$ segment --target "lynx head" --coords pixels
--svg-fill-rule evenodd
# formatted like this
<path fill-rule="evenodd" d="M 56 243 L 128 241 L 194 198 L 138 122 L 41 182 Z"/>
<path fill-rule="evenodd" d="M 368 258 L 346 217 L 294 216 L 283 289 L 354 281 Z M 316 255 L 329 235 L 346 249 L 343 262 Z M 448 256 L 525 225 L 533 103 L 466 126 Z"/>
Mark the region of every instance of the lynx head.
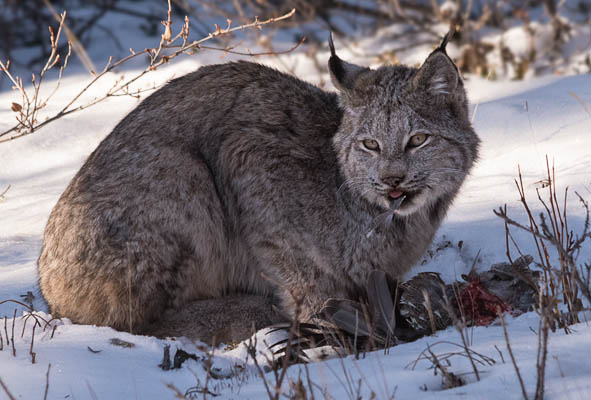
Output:
<path fill-rule="evenodd" d="M 409 215 L 418 211 L 428 211 L 443 204 L 447 208 L 477 157 L 479 140 L 472 128 L 468 115 L 468 101 L 458 69 L 446 53 L 445 48 L 449 37 L 449 33 L 438 48 L 431 53 L 419 69 L 402 66 L 388 66 L 373 70 L 348 63 L 338 57 L 330 39 L 331 56 L 329 62 L 329 69 L 333 83 L 339 91 L 339 101 L 344 113 L 341 125 L 333 140 L 344 182 L 352 192 L 387 211 L 391 210 L 400 215 Z"/>

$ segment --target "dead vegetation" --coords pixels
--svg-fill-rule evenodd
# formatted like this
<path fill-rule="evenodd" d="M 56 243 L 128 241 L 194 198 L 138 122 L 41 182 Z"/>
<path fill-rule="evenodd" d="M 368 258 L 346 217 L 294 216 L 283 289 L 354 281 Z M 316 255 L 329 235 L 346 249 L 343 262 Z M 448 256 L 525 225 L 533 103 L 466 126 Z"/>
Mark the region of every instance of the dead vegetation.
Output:
<path fill-rule="evenodd" d="M 465 277 L 467 283 L 441 286 L 441 281 L 428 274 L 413 284 L 394 286 L 383 275 L 375 275 L 369 283 L 372 301 L 363 306 L 339 302 L 331 303 L 332 321 L 338 329 L 329 330 L 298 323 L 297 319 L 287 326 L 288 336 L 275 353 L 278 357 L 265 356 L 265 365 L 259 364 L 256 341 L 248 343 L 248 355 L 253 360 L 257 376 L 262 380 L 269 398 L 313 399 L 316 393 L 323 393 L 322 398 L 333 398 L 315 382 L 306 365 L 302 365 L 297 378 L 286 373 L 293 364 L 310 361 L 304 351 L 321 343 L 331 344 L 355 355 L 345 363 L 343 351 L 332 353 L 340 359 L 341 371 L 332 371 L 342 382 L 350 399 L 362 398 L 362 388 L 369 389 L 371 398 L 378 397 L 356 363 L 358 358 L 365 358 L 365 351 L 382 347 L 386 355 L 388 347 L 405 341 L 400 334 L 401 322 L 396 312 L 405 291 L 413 295 L 405 300 L 415 305 L 414 316 L 423 316 L 418 326 L 423 335 L 429 335 L 440 329 L 442 310 L 450 321 L 441 327 L 453 325 L 460 336 L 459 342 L 439 341 L 429 344 L 407 368 L 416 368 L 419 361 L 427 361 L 435 374 L 442 377 L 441 389 L 450 389 L 467 384 L 468 374 L 480 381 L 482 372 L 496 364 L 495 359 L 473 349 L 472 338 L 475 332 L 468 327 L 481 320 L 482 314 L 475 314 L 475 301 L 480 290 L 496 290 L 495 295 L 502 301 L 507 298 L 503 291 L 523 291 L 527 288 L 536 288 L 537 298 L 533 307 L 540 317 L 537 332 L 538 346 L 536 363 L 537 380 L 533 398 L 539 400 L 544 398 L 544 382 L 548 353 L 548 341 L 552 331 L 560 330 L 570 334 L 570 325 L 580 321 L 579 313 L 585 310 L 584 304 L 589 303 L 590 263 L 579 263 L 578 258 L 581 248 L 591 236 L 588 204 L 582 197 L 577 196 L 585 214 L 580 232 L 574 233 L 567 209 L 568 187 L 564 191 L 564 197 L 559 199 L 555 173 L 548 160 L 546 177 L 536 193 L 543 210 L 535 219 L 533 209 L 526 199 L 522 173 L 515 182 L 528 223 L 522 223 L 508 216 L 506 206 L 494 212 L 505 222 L 508 265 L 497 264 L 489 271 L 479 274 L 472 272 Z M 214 346 L 211 351 L 206 358 L 194 358 L 188 353 L 183 360 L 193 358 L 204 366 L 206 379 L 200 379 L 196 373 L 196 385 L 183 392 L 170 383 L 169 388 L 179 398 L 217 397 L 227 378 L 234 378 L 240 385 L 249 379 L 245 367 L 238 367 L 229 375 L 221 373 L 213 367 Z M 35 364 L 35 331 L 52 329 L 52 337 L 58 321 L 47 320 L 35 313 L 30 305 L 19 301 L 9 300 L 1 303 L 12 302 L 28 310 L 23 317 L 22 338 L 29 320 L 34 324 L 29 327 L 32 332 L 28 353 Z M 511 230 L 519 229 L 530 235 L 539 253 L 535 263 L 541 272 L 539 279 L 526 268 L 533 258 L 523 255 Z M 505 322 L 504 312 L 511 311 L 498 307 L 495 312 L 502 326 L 506 347 L 520 385 L 524 399 L 530 399 L 519 367 L 520 362 L 511 345 L 510 331 Z M 0 337 L 0 351 L 10 351 L 15 357 L 17 349 L 14 339 L 16 310 L 11 320 L 5 316 L 3 333 Z M 490 273 L 497 273 L 489 280 L 497 282 L 504 276 L 510 277 L 500 289 L 492 289 L 485 285 L 475 292 L 473 282 L 486 282 Z M 468 360 L 472 372 L 459 373 L 451 364 L 457 358 Z M 532 303 L 516 296 L 511 304 L 523 305 Z M 359 368 L 361 378 L 353 380 L 351 369 Z M 183 362 L 174 355 L 174 368 L 180 368 Z M 10 390 L 0 381 L 7 396 L 11 398 Z M 378 398 L 395 398 L 392 393 Z M 435 351 L 441 346 L 446 346 L 446 351 Z M 171 367 L 169 354 L 164 358 Z M 502 361 L 505 362 L 501 351 L 497 348 Z"/>
<path fill-rule="evenodd" d="M 89 14 L 73 16 L 56 12 L 57 5 L 78 7 L 72 0 L 54 0 L 56 6 L 48 0 L 35 0 L 30 2 L 8 1 L 0 32 L 7 39 L 2 50 L 7 61 L 0 60 L 0 71 L 20 97 L 8 106 L 15 115 L 16 124 L 0 132 L 0 143 L 24 136 L 64 116 L 90 107 L 112 97 L 127 96 L 138 98 L 141 94 L 157 89 L 155 85 L 139 86 L 138 81 L 147 74 L 183 54 L 194 54 L 204 50 L 214 50 L 250 56 L 276 56 L 295 50 L 307 36 L 307 53 L 322 74 L 326 69 L 317 57 L 329 30 L 342 38 L 354 32 L 372 33 L 378 29 L 398 25 L 397 33 L 383 33 L 381 40 L 405 44 L 391 47 L 383 54 L 365 55 L 387 62 L 398 63 L 398 53 L 424 45 L 438 43 L 441 32 L 454 25 L 458 31 L 453 40 L 457 47 L 456 62 L 461 70 L 494 79 L 500 71 L 516 79 L 522 79 L 531 71 L 538 72 L 560 64 L 562 47 L 568 42 L 575 23 L 560 17 L 559 12 L 563 6 L 554 0 L 503 3 L 453 0 L 414 2 L 402 0 L 373 0 L 355 4 L 338 0 L 318 2 L 307 0 L 240 0 L 224 3 L 208 0 L 169 0 L 166 19 L 154 13 L 127 8 L 117 0 L 98 0 L 86 5 Z M 149 35 L 156 35 L 160 22 L 164 29 L 156 46 L 139 50 L 129 49 L 130 54 L 116 61 L 111 57 L 102 70 L 97 70 L 85 49 L 92 40 L 92 32 L 98 30 L 109 35 L 120 49 L 125 45 L 100 22 L 107 13 L 130 15 L 143 22 L 142 29 Z M 90 82 L 55 112 L 44 112 L 58 89 L 73 51 L 92 76 Z M 28 68 L 39 68 L 38 72 L 31 74 L 30 84 L 21 77 L 13 75 L 10 68 L 13 49 L 37 45 L 40 55 L 28 61 Z M 530 44 L 527 54 L 516 54 L 503 38 L 496 43 L 487 36 L 491 32 L 504 32 L 516 25 L 517 20 Z M 146 59 L 147 63 L 143 71 L 131 77 L 114 76 L 120 68 L 136 58 Z M 234 33 L 247 32 L 263 51 L 237 50 Z M 291 49 L 281 51 L 275 48 L 273 37 L 280 31 L 292 35 L 295 43 Z M 529 13 L 542 5 L 550 22 L 547 27 L 532 22 Z M 86 96 L 99 80 L 103 81 L 110 78 L 113 84 L 106 92 L 90 99 Z M 591 12 L 582 2 L 578 9 L 567 11 L 578 16 L 576 24 L 591 21 Z M 534 46 L 534 38 L 547 30 L 552 31 L 543 51 Z M 221 17 L 228 21 L 225 27 L 215 26 L 213 32 L 206 21 Z M 173 17 L 186 13 L 181 28 L 173 34 Z M 52 90 L 42 84 L 51 70 L 56 70 Z M 13 21 L 30 21 L 34 23 L 10 24 L 8 18 Z M 540 57 L 549 57 L 549 62 L 536 63 Z M 201 39 L 193 39 L 192 32 L 201 35 Z M 294 66 L 284 65 L 286 70 L 293 70 Z M 51 34 L 46 40 L 47 25 Z"/>
<path fill-rule="evenodd" d="M 250 29 L 260 29 L 266 25 L 275 23 L 292 17 L 295 13 L 295 8 L 282 15 L 263 20 L 256 17 L 250 22 L 237 26 L 232 26 L 232 21 L 228 18 L 226 27 L 222 28 L 215 24 L 215 30 L 200 39 L 190 41 L 190 25 L 189 18 L 185 17 L 182 27 L 175 35 L 172 31 L 172 6 L 169 0 L 167 19 L 162 22 L 164 30 L 156 47 L 136 51 L 131 47 L 129 55 L 114 62 L 111 56 L 102 71 L 98 72 L 91 70 L 92 80 L 82 88 L 57 112 L 41 117 L 41 113 L 60 86 L 63 74 L 71 54 L 72 41 L 68 40 L 66 55 L 60 55 L 59 46 L 62 30 L 66 29 L 66 11 L 59 16 L 59 26 L 56 34 L 49 26 L 51 51 L 45 64 L 38 75 L 32 74 L 31 88 L 24 84 L 22 78 L 13 75 L 10 71 L 10 61 L 4 62 L 0 61 L 0 70 L 12 83 L 12 89 L 20 94 L 20 102 L 12 102 L 10 109 L 15 113 L 16 125 L 0 133 L 0 143 L 10 141 L 29 134 L 50 123 L 67 115 L 90 107 L 112 97 L 127 96 L 138 98 L 145 92 L 155 90 L 156 86 L 141 87 L 133 86 L 142 77 L 183 54 L 194 54 L 201 50 L 215 50 L 227 53 L 236 53 L 247 56 L 266 55 L 270 52 L 235 51 L 235 46 L 217 47 L 203 45 L 205 42 L 224 36 L 229 36 L 235 32 Z M 85 101 L 81 99 L 96 82 L 116 71 L 120 66 L 140 56 L 149 58 L 148 65 L 140 72 L 127 79 L 123 74 L 115 79 L 110 89 L 104 94 Z M 57 66 L 60 61 L 59 72 L 54 88 L 46 97 L 42 97 L 41 91 L 43 80 L 48 71 Z M 284 52 L 293 51 L 303 40 Z"/>
<path fill-rule="evenodd" d="M 23 324 L 20 337 L 24 338 L 27 326 L 29 320 L 33 321 L 29 350 L 29 354 L 31 358 L 31 363 L 35 365 L 36 359 L 36 353 L 34 352 L 35 334 L 36 327 L 42 328 L 42 332 L 50 331 L 51 333 L 50 338 L 53 338 L 56 329 L 60 321 L 59 319 L 53 318 L 48 320 L 41 315 L 35 312 L 32 306 L 16 300 L 2 300 L 0 304 L 12 303 L 25 309 L 25 313 L 18 319 L 22 319 Z M 14 338 L 16 319 L 17 321 L 17 310 L 15 307 L 13 315 L 10 332 L 11 332 L 9 337 L 8 321 L 8 317 L 4 316 L 4 333 L 6 341 L 6 347 L 11 346 L 12 353 L 13 357 L 16 357 L 16 347 Z M 0 351 L 4 351 L 4 342 L 1 331 L 0 334 Z"/>
<path fill-rule="evenodd" d="M 47 124 L 73 112 L 79 111 L 114 96 L 137 96 L 156 87 L 133 89 L 131 85 L 146 74 L 182 54 L 190 54 L 203 49 L 236 52 L 234 46 L 208 47 L 202 43 L 225 37 L 238 30 L 252 29 L 256 32 L 262 26 L 286 21 L 295 14 L 291 11 L 263 20 L 258 19 L 233 27 L 229 16 L 239 21 L 245 18 L 245 8 L 227 11 L 228 27 L 217 27 L 200 40 L 189 41 L 189 21 L 187 17 L 180 31 L 173 35 L 169 1 L 169 11 L 158 46 L 136 52 L 130 48 L 131 55 L 115 62 L 111 59 L 100 73 L 94 72 L 92 80 L 57 113 L 41 118 L 41 114 L 58 89 L 71 52 L 71 40 L 60 44 L 67 13 L 61 14 L 58 30 L 50 29 L 50 48 L 45 64 L 38 75 L 33 75 L 31 88 L 26 87 L 21 78 L 12 76 L 9 69 L 10 63 L 0 63 L 0 67 L 20 95 L 20 101 L 10 104 L 18 124 L 0 134 L 0 142 L 27 135 Z M 515 183 L 527 218 L 526 224 L 508 216 L 506 207 L 496 210 L 495 214 L 504 220 L 506 228 L 507 256 L 512 266 L 519 260 L 512 254 L 511 248 L 524 258 L 509 228 L 525 231 L 530 234 L 538 252 L 536 264 L 542 272 L 541 285 L 527 277 L 522 279 L 539 290 L 536 311 L 540 316 L 538 331 L 537 380 L 534 399 L 543 399 L 549 332 L 560 329 L 569 334 L 569 326 L 580 321 L 579 312 L 584 310 L 583 302 L 591 303 L 591 264 L 577 261 L 583 243 L 591 237 L 588 204 L 579 194 L 575 193 L 586 213 L 582 231 L 577 234 L 570 230 L 566 206 L 569 188 L 564 189 L 564 197 L 559 199 L 554 169 L 547 163 L 547 176 L 537 194 L 544 211 L 535 217 L 526 198 L 521 172 Z M 438 36 L 427 27 L 436 22 L 451 22 L 460 27 L 459 45 L 462 49 L 458 65 L 465 71 L 488 76 L 492 73 L 485 56 L 494 49 L 479 39 L 477 32 L 488 24 L 502 26 L 504 16 L 488 6 L 476 20 L 471 13 L 471 2 L 464 6 L 460 1 L 457 8 L 441 8 L 436 1 L 421 7 L 412 7 L 412 2 L 397 1 L 387 2 L 388 10 L 378 12 L 371 9 L 351 8 L 348 3 L 336 1 L 325 2 L 325 8 L 313 7 L 310 2 L 302 1 L 302 20 L 322 19 L 338 34 L 338 29 L 329 16 L 332 10 L 361 13 L 383 23 L 401 21 L 413 26 L 405 35 L 420 34 Z M 365 349 L 376 348 L 376 343 L 388 348 L 398 338 L 394 333 L 394 305 L 398 296 L 396 292 L 389 302 L 382 301 L 372 307 L 345 307 L 341 303 L 332 316 L 351 334 L 352 339 L 334 331 L 314 331 L 325 336 L 325 342 L 338 343 L 359 357 L 358 345 L 364 336 L 371 345 Z M 265 385 L 269 398 L 314 399 L 315 384 L 304 364 L 305 374 L 294 381 L 286 375 L 287 368 L 298 360 L 298 351 L 294 351 L 294 342 L 308 327 L 292 323 L 281 361 L 267 360 L 273 366 L 273 381 L 268 381 L 267 371 L 256 362 L 256 343 L 250 345 L 249 352 Z M 435 372 L 441 374 L 444 388 L 453 388 L 465 383 L 462 377 L 450 371 L 450 359 L 454 356 L 469 358 L 475 378 L 479 379 L 479 367 L 492 365 L 495 361 L 491 357 L 471 351 L 466 314 L 455 315 L 459 309 L 447 300 L 448 313 L 461 338 L 461 344 L 447 343 L 458 347 L 458 351 L 438 354 L 432 350 L 439 343 L 430 344 L 416 359 L 429 360 Z M 116 80 L 112 88 L 102 96 L 82 104 L 78 102 L 82 96 L 95 82 L 115 71 L 119 66 L 140 55 L 148 57 L 148 66 L 139 74 L 127 79 Z M 34 340 L 36 328 L 55 331 L 57 325 L 40 317 L 31 310 L 24 316 L 23 337 L 28 319 L 33 321 L 29 352 L 31 363 L 35 363 Z M 433 297 L 420 290 L 422 310 L 430 334 L 441 328 L 435 318 Z M 544 4 L 551 17 L 556 34 L 556 46 L 560 46 L 568 35 L 569 27 L 556 16 L 556 8 L 553 2 L 545 0 Z M 183 393 L 171 386 L 175 395 L 185 398 L 192 395 L 216 396 L 216 390 L 208 388 L 214 373 L 208 369 L 206 381 Z M 0 334 L 0 351 L 6 349 L 16 355 L 14 339 L 15 313 L 11 325 L 8 318 L 4 317 L 4 335 Z M 514 66 L 518 78 L 523 76 L 537 55 L 532 51 L 527 59 L 518 59 L 502 49 L 505 62 Z M 507 349 L 519 380 L 524 400 L 528 397 L 511 345 L 502 310 L 497 310 L 503 327 Z M 42 98 L 41 87 L 47 72 L 54 68 L 59 68 L 59 78 L 50 94 Z M 359 399 L 362 381 L 352 382 L 343 363 L 343 370 L 349 397 Z M 269 2 L 248 2 L 249 7 L 268 14 L 271 6 Z M 246 55 L 279 54 L 270 47 L 265 51 Z M 511 15 L 518 15 L 528 24 L 527 15 L 518 13 L 517 6 Z M 10 399 L 14 398 L 0 379 L 0 385 Z M 45 398 L 48 390 L 50 370 L 48 366 Z M 175 4 L 183 4 L 188 7 L 188 1 L 175 0 Z M 281 6 L 290 7 L 294 2 L 284 1 Z M 0 201 L 4 199 L 9 186 L 0 195 Z M 448 294 L 442 289 L 438 296 L 442 298 Z M 286 380 L 290 391 L 284 390 Z M 462 296 L 456 293 L 456 300 Z"/>
<path fill-rule="evenodd" d="M 9 190 L 10 190 L 11 187 L 10 183 L 0 194 L 0 202 L 4 201 L 6 199 L 6 195 Z"/>
<path fill-rule="evenodd" d="M 57 326 L 62 322 L 57 318 L 47 319 L 35 311 L 31 305 L 15 300 L 2 300 L 0 305 L 10 303 L 14 304 L 21 307 L 25 310 L 22 316 L 17 318 L 17 308 L 14 309 L 13 315 L 10 324 L 7 315 L 3 319 L 3 331 L 0 329 L 0 353 L 5 350 L 11 352 L 14 359 L 17 355 L 17 348 L 15 340 L 15 327 L 18 318 L 22 323 L 21 338 L 25 338 L 28 321 L 32 320 L 32 326 L 30 329 L 30 339 L 28 353 L 32 364 L 36 364 L 36 357 L 37 353 L 34 350 L 36 331 L 39 335 L 38 327 L 43 335 L 49 335 L 49 339 L 53 339 Z M 47 369 L 43 400 L 48 399 L 49 383 L 49 377 L 51 365 L 50 363 Z M 0 378 L 0 387 L 9 399 L 14 400 L 15 398 L 11 393 L 6 384 Z"/>
<path fill-rule="evenodd" d="M 537 380 L 534 399 L 539 400 L 544 398 L 545 373 L 548 354 L 548 340 L 551 332 L 561 329 L 567 334 L 571 333 L 570 325 L 581 322 L 578 314 L 585 310 L 584 303 L 591 304 L 591 295 L 588 263 L 579 264 L 578 259 L 582 246 L 587 240 L 591 240 L 589 206 L 582 196 L 575 192 L 584 211 L 584 221 L 579 234 L 572 230 L 567 210 L 568 186 L 564 190 L 564 197 L 559 200 L 555 170 L 546 156 L 547 176 L 539 183 L 541 187 L 536 189 L 537 198 L 543 210 L 536 219 L 525 195 L 525 189 L 521 170 L 515 182 L 522 206 L 527 218 L 528 223 L 520 223 L 508 215 L 506 205 L 494 212 L 505 222 L 507 258 L 512 261 L 511 247 L 521 255 L 520 247 L 512 235 L 510 227 L 526 232 L 531 236 L 538 253 L 538 257 L 535 263 L 542 272 L 543 278 L 538 288 L 538 300 L 536 311 L 540 317 L 537 335 L 538 339 L 536 368 L 537 372 Z M 521 386 L 524 399 L 528 398 L 516 361 L 509 350 Z M 504 326 L 507 346 L 510 350 L 509 339 Z"/>
<path fill-rule="evenodd" d="M 538 252 L 536 264 L 543 273 L 543 284 L 540 294 L 540 308 L 545 307 L 551 313 L 551 330 L 562 329 L 569 334 L 568 326 L 580 322 L 578 313 L 583 310 L 583 298 L 591 304 L 591 290 L 589 284 L 589 269 L 586 263 L 579 264 L 578 259 L 582 246 L 591 236 L 588 202 L 579 194 L 575 193 L 584 211 L 585 215 L 581 231 L 577 233 L 570 228 L 567 211 L 568 187 L 564 189 L 564 197 L 559 201 L 554 168 L 546 156 L 547 176 L 541 183 L 542 188 L 536 189 L 537 197 L 544 211 L 539 213 L 536 219 L 526 198 L 521 171 L 515 183 L 520 196 L 520 200 L 528 220 L 527 224 L 520 223 L 507 214 L 506 207 L 495 210 L 495 214 L 504 220 L 506 228 L 507 257 L 512 260 L 511 247 L 521 254 L 519 246 L 511 234 L 509 226 L 530 234 Z M 543 190 L 547 191 L 546 198 L 542 198 Z"/>
<path fill-rule="evenodd" d="M 573 232 L 567 210 L 568 187 L 564 191 L 564 197 L 559 200 L 555 171 L 547 159 L 547 176 L 542 182 L 542 188 L 537 190 L 537 197 L 543 210 L 536 218 L 525 196 L 525 189 L 521 172 L 515 182 L 528 223 L 523 224 L 508 216 L 506 206 L 494 211 L 505 222 L 508 265 L 496 264 L 490 270 L 480 274 L 473 272 L 464 277 L 467 283 L 457 283 L 444 287 L 443 282 L 427 274 L 418 280 L 406 282 L 401 286 L 394 283 L 386 284 L 387 280 L 384 276 L 376 276 L 368 282 L 368 303 L 336 300 L 327 303 L 327 318 L 332 324 L 330 328 L 300 324 L 300 329 L 291 331 L 298 339 L 298 345 L 309 347 L 328 344 L 345 350 L 345 354 L 354 354 L 357 360 L 362 352 L 382 347 L 386 348 L 425 335 L 433 334 L 437 330 L 450 325 L 455 327 L 461 339 L 459 343 L 439 341 L 429 345 L 409 367 L 414 369 L 420 360 L 429 361 L 435 374 L 441 374 L 443 390 L 465 385 L 465 378 L 452 371 L 450 360 L 454 357 L 467 358 L 476 381 L 481 380 L 481 367 L 492 367 L 497 362 L 491 357 L 471 349 L 473 330 L 468 330 L 471 325 L 487 325 L 496 320 L 500 320 L 507 350 L 525 400 L 529 398 L 510 339 L 510 333 L 505 321 L 505 313 L 516 315 L 522 312 L 533 310 L 540 316 L 537 332 L 536 383 L 532 398 L 539 400 L 544 399 L 544 393 L 549 335 L 559 329 L 569 334 L 571 325 L 580 322 L 579 312 L 589 309 L 582 304 L 590 304 L 590 264 L 576 262 L 582 246 L 591 236 L 588 203 L 577 193 L 578 200 L 583 208 L 585 217 L 579 233 Z M 530 234 L 538 253 L 538 259 L 522 253 L 509 228 L 516 228 Z M 401 329 L 407 323 L 415 333 L 402 340 Z M 444 345 L 457 347 L 458 351 L 435 352 L 434 347 Z M 475 310 L 481 305 L 494 307 L 488 314 Z M 411 303 L 412 309 L 405 314 L 406 321 L 398 313 Z M 434 315 L 447 315 L 450 322 L 444 323 L 440 316 L 437 320 Z M 539 272 L 526 267 L 533 261 Z M 505 362 L 502 352 L 497 348 L 501 361 Z M 514 257 L 511 251 L 518 251 L 519 259 Z M 293 386 L 301 390 L 303 381 Z M 305 357 L 298 357 L 297 362 L 306 361 Z M 343 353 L 335 352 L 341 358 Z M 497 282 L 491 286 L 488 282 Z"/>
<path fill-rule="evenodd" d="M 350 32 L 362 32 L 369 35 L 385 27 L 382 37 L 392 43 L 389 49 L 371 56 L 385 63 L 397 63 L 400 53 L 420 47 L 437 43 L 442 33 L 450 26 L 454 26 L 458 32 L 454 39 L 458 49 L 455 60 L 460 70 L 493 79 L 501 74 L 516 79 L 522 79 L 528 74 L 558 69 L 563 58 L 562 50 L 578 24 L 583 25 L 591 20 L 591 9 L 582 1 L 574 8 L 569 8 L 561 2 L 554 0 L 541 0 L 526 2 L 511 1 L 503 2 L 449 0 L 433 0 L 418 2 L 402 0 L 372 0 L 354 3 L 338 0 L 319 1 L 305 0 L 241 0 L 223 5 L 213 0 L 178 0 L 174 2 L 195 17 L 218 16 L 243 21 L 251 14 L 270 16 L 279 15 L 293 8 L 298 10 L 297 16 L 273 27 L 285 30 L 297 38 L 305 35 L 309 39 L 308 54 L 313 58 L 326 39 L 325 31 L 329 30 L 340 38 L 347 38 L 349 42 L 357 40 Z M 528 50 L 523 53 L 514 49 L 512 36 L 506 34 L 512 29 L 527 41 Z M 533 21 L 531 15 L 537 13 L 542 8 L 549 23 L 543 25 Z M 257 42 L 272 49 L 272 41 L 269 35 L 257 35 Z M 570 21 L 560 16 L 560 10 L 577 16 L 576 21 Z M 492 31 L 500 34 L 501 40 L 491 38 Z M 587 63 L 581 71 L 589 71 L 591 64 Z M 547 34 L 546 42 L 542 44 L 540 37 Z M 387 31 L 392 27 L 398 27 L 393 34 Z"/>

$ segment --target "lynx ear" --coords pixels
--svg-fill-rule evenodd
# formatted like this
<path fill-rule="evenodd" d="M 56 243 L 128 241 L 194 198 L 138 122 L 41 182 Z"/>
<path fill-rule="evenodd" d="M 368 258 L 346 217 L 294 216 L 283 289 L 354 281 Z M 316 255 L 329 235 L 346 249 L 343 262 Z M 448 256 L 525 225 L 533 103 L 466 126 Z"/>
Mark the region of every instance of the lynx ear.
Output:
<path fill-rule="evenodd" d="M 448 95 L 454 93 L 462 84 L 460 74 L 458 69 L 446 52 L 446 46 L 449 41 L 455 32 L 453 27 L 445 36 L 440 45 L 427 58 L 413 79 L 413 85 L 415 89 L 420 89 L 433 95 Z"/>
<path fill-rule="evenodd" d="M 363 72 L 370 69 L 362 67 L 341 60 L 336 54 L 332 37 L 332 33 L 330 33 L 329 40 L 329 44 L 331 55 L 328 64 L 331 79 L 336 88 L 342 91 L 351 90 L 357 77 Z"/>

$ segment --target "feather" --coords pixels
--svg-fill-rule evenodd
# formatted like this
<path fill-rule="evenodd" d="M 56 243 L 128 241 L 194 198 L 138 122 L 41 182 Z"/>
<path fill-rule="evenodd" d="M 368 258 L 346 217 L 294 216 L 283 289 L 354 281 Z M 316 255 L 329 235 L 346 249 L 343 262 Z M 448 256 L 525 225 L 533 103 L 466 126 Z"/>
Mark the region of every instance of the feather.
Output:
<path fill-rule="evenodd" d="M 376 325 L 380 327 L 383 331 L 391 335 L 393 334 L 396 326 L 394 307 L 390 290 L 385 272 L 380 270 L 374 270 L 369 273 L 367 287 L 369 303 L 370 303 L 371 313 L 376 313 L 374 320 Z"/>

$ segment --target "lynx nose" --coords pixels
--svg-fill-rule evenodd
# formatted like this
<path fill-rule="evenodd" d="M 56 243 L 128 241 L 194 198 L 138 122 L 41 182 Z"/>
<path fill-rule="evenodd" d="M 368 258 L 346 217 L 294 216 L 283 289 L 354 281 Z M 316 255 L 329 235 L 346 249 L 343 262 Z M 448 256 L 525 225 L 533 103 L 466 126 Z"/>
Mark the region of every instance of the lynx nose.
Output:
<path fill-rule="evenodd" d="M 384 177 L 381 178 L 382 182 L 392 187 L 392 188 L 396 188 L 403 180 L 405 176 L 401 174 L 402 175 L 392 175 Z"/>

